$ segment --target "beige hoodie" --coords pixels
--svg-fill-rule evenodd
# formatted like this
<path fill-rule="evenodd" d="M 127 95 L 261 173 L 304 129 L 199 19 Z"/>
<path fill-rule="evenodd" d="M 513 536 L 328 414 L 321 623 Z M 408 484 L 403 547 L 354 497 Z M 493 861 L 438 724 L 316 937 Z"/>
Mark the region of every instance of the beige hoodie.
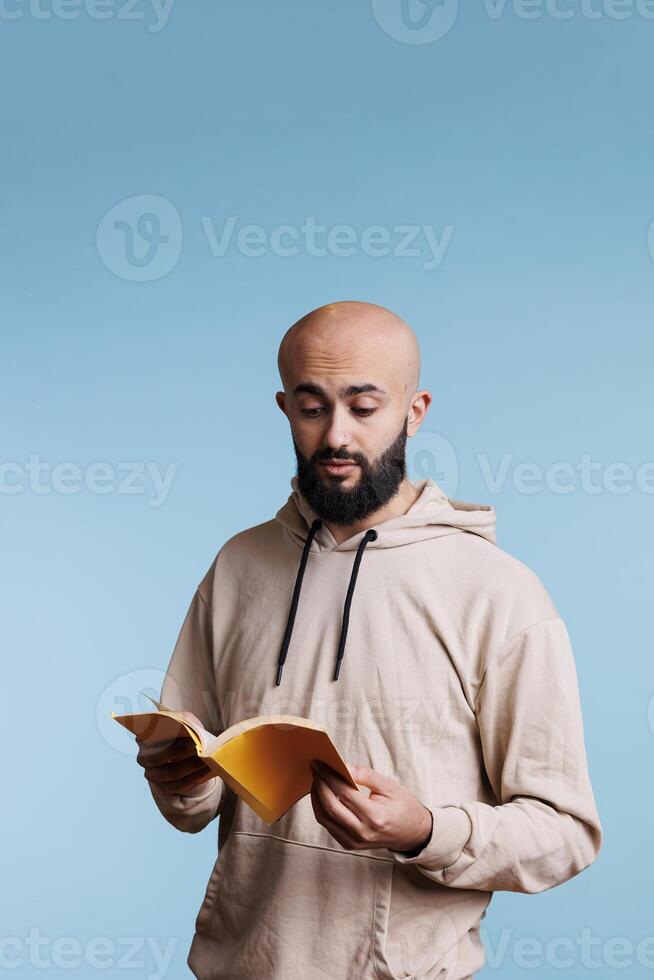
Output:
<path fill-rule="evenodd" d="M 495 509 L 450 500 L 431 479 L 413 483 L 421 494 L 406 514 L 376 525 L 377 537 L 361 531 L 339 545 L 299 493 L 295 477 L 291 495 L 274 519 L 236 534 L 224 544 L 193 598 L 160 693 L 164 704 L 193 711 L 214 734 L 246 717 L 267 713 L 299 714 L 324 722 L 347 762 L 368 766 L 403 783 L 434 813 L 432 839 L 417 856 L 407 857 L 385 849 L 346 851 L 316 821 L 307 795 L 270 828 L 216 778 L 185 797 L 152 791 L 158 807 L 173 827 L 195 834 L 219 814 L 219 851 L 197 919 L 187 965 L 200 980 L 398 980 L 472 977 L 486 960 L 478 929 L 494 890 L 537 893 L 564 882 L 588 867 L 601 849 L 602 831 L 589 779 L 576 672 L 567 630 L 543 584 L 530 569 L 495 545 Z M 343 627 L 345 595 L 358 565 L 346 631 Z M 288 648 L 279 686 L 275 683 L 281 647 Z M 333 679 L 339 640 L 344 652 L 337 681 Z"/>

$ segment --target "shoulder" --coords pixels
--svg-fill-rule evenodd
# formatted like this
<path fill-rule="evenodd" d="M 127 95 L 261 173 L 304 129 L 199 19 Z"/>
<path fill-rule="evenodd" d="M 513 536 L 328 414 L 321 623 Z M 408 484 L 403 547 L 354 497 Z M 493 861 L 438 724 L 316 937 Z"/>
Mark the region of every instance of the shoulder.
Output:
<path fill-rule="evenodd" d="M 560 617 L 550 592 L 537 572 L 526 563 L 497 545 L 475 534 L 464 533 L 456 536 L 457 542 L 453 541 L 448 563 L 457 584 L 468 600 L 482 607 L 486 621 L 491 622 L 507 637 L 542 621 Z"/>
<path fill-rule="evenodd" d="M 283 530 L 279 522 L 274 518 L 235 533 L 223 543 L 198 587 L 199 596 L 208 602 L 214 590 L 216 579 L 226 576 L 232 580 L 248 574 L 254 565 L 258 566 L 266 556 L 274 556 L 278 551 Z"/>

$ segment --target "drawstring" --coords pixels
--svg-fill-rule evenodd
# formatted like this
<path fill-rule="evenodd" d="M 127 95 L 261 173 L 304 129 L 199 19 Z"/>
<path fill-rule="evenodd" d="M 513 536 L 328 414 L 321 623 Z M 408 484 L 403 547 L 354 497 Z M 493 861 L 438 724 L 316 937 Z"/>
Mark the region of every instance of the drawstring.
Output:
<path fill-rule="evenodd" d="M 287 654 L 297 610 L 302 582 L 310 548 L 315 535 L 322 525 L 321 519 L 314 519 L 305 542 L 296 580 L 284 637 L 278 659 L 276 681 L 276 686 L 280 685 L 283 668 Z M 338 680 L 340 668 L 344 653 L 349 621 L 349 614 L 356 581 L 364 549 L 369 542 L 377 539 L 378 535 L 377 531 L 370 529 L 365 534 L 358 546 L 353 566 L 346 596 L 336 662 L 333 680 Z"/>
<path fill-rule="evenodd" d="M 366 532 L 358 547 L 354 562 L 346 597 L 342 622 L 341 632 L 333 680 L 336 681 L 339 675 L 341 663 L 343 658 L 349 621 L 349 613 L 356 580 L 364 549 L 369 541 L 377 540 L 377 532 L 371 529 Z"/>
<path fill-rule="evenodd" d="M 302 556 L 296 580 L 284 638 L 278 660 L 276 682 L 276 686 L 280 685 L 282 672 L 286 658 L 298 604 L 302 581 L 306 565 L 311 544 L 315 535 L 322 525 L 321 519 L 315 519 L 312 524 L 304 545 Z"/>

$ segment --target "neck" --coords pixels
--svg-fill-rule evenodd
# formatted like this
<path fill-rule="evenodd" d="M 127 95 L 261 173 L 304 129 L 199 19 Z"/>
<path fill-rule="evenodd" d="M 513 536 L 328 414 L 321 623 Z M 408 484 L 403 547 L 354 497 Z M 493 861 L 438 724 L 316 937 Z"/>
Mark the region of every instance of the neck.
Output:
<path fill-rule="evenodd" d="M 369 528 L 406 513 L 419 497 L 420 493 L 406 477 L 400 485 L 396 494 L 382 507 L 362 520 L 346 526 L 332 523 L 324 522 L 326 526 L 338 544 Z"/>

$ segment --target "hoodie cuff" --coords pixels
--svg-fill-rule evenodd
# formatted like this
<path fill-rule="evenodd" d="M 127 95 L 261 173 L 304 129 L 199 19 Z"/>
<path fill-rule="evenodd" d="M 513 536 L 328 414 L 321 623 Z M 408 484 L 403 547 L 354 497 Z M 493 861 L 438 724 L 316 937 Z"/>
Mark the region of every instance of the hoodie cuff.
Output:
<path fill-rule="evenodd" d="M 401 864 L 420 864 L 434 871 L 440 871 L 455 863 L 472 834 L 472 823 L 466 811 L 459 806 L 447 806 L 432 810 L 432 833 L 424 847 L 416 854 L 407 855 L 396 851 L 390 851 L 394 861 Z"/>
<path fill-rule="evenodd" d="M 184 794 L 179 794 L 184 798 L 188 797 L 193 799 L 195 801 L 202 800 L 210 796 L 214 791 L 219 777 L 215 776 L 199 784 L 195 789 L 186 791 Z"/>

